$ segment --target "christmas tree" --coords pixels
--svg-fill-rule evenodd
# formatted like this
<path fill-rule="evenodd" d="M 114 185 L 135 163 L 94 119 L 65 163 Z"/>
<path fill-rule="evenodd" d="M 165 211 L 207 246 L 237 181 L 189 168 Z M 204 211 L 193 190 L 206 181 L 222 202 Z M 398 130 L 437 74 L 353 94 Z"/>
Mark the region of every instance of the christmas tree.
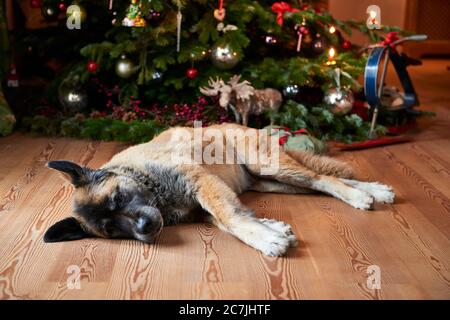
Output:
<path fill-rule="evenodd" d="M 367 28 L 365 13 L 361 13 L 361 22 L 353 21 L 344 22 L 334 18 L 315 1 L 290 1 L 286 2 L 241 0 L 237 1 L 175 0 L 123 0 L 95 1 L 35 0 L 46 18 L 55 22 L 49 42 L 63 41 L 58 47 L 59 54 L 66 51 L 64 67 L 52 81 L 45 104 L 37 117 L 26 117 L 23 122 L 26 128 L 47 133 L 108 139 L 142 141 L 166 126 L 180 124 L 189 124 L 194 120 L 202 120 L 205 124 L 235 120 L 233 112 L 220 106 L 218 97 L 204 97 L 199 88 L 207 87 L 212 78 L 226 83 L 237 76 L 256 89 L 272 88 L 282 93 L 282 103 L 279 110 L 249 117 L 249 125 L 260 127 L 272 122 L 295 130 L 304 128 L 320 138 L 345 141 L 367 138 L 368 123 L 353 107 L 353 91 L 357 96 L 360 89 L 356 80 L 364 71 L 366 54 L 346 39 L 355 29 L 366 34 L 371 43 L 382 41 L 386 32 L 401 31 L 395 27 L 382 26 L 376 30 Z M 339 105 L 329 97 L 333 90 L 341 90 L 343 103 Z M 71 4 L 78 10 L 68 16 L 63 13 Z"/>

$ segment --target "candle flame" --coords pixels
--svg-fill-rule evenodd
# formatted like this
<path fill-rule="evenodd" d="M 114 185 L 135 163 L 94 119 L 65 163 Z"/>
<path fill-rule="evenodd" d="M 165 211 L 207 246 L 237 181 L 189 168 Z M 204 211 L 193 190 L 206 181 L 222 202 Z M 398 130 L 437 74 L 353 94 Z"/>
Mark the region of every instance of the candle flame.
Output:
<path fill-rule="evenodd" d="M 330 58 L 334 58 L 335 54 L 335 49 L 334 48 L 330 48 L 329 51 L 329 56 Z"/>

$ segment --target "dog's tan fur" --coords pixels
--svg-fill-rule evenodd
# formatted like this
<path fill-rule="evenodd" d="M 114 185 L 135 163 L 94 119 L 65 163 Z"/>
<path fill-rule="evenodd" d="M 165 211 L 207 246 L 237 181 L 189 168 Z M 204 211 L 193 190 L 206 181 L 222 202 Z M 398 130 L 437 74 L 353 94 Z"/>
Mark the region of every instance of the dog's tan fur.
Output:
<path fill-rule="evenodd" d="M 296 244 L 296 239 L 289 225 L 275 220 L 260 219 L 254 216 L 253 212 L 239 201 L 238 195 L 247 190 L 253 190 L 261 192 L 300 193 L 311 191 L 317 191 L 329 194 L 359 209 L 371 209 L 375 200 L 382 202 L 393 202 L 394 195 L 389 187 L 375 183 L 366 183 L 348 179 L 354 174 L 350 166 L 338 160 L 305 152 L 281 151 L 279 157 L 279 169 L 275 174 L 261 176 L 261 164 L 189 164 L 172 161 L 174 152 L 191 158 L 192 148 L 190 143 L 194 128 L 172 128 L 162 133 L 149 142 L 131 147 L 116 155 L 101 168 L 106 170 L 123 166 L 130 167 L 141 173 L 149 162 L 173 168 L 186 178 L 189 190 L 193 190 L 195 201 L 210 214 L 210 220 L 221 229 L 232 234 L 244 242 L 268 255 L 276 256 L 285 254 L 288 247 Z M 108 180 L 101 185 L 76 188 L 75 197 L 79 202 L 86 203 L 99 201 L 110 194 L 115 187 L 115 180 Z M 245 133 L 255 133 L 256 129 L 249 128 L 234 124 L 225 124 L 209 127 L 222 131 L 225 138 L 227 129 L 242 130 L 242 134 L 236 139 L 248 146 L 249 140 Z M 244 156 L 235 147 L 233 156 Z M 186 130 L 192 135 L 179 134 L 181 130 Z M 93 231 L 87 227 L 93 234 L 102 236 L 101 232 Z M 257 145 L 257 149 L 268 147 Z"/>

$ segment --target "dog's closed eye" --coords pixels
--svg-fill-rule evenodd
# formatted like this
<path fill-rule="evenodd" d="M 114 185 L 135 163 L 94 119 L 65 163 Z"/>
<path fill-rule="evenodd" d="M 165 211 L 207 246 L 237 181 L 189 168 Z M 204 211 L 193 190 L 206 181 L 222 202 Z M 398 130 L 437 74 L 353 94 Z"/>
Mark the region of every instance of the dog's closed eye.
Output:
<path fill-rule="evenodd" d="M 101 229 L 107 236 L 111 236 L 114 232 L 115 229 L 112 221 L 110 220 L 103 220 L 101 224 Z"/>
<path fill-rule="evenodd" d="M 113 200 L 116 206 L 120 208 L 124 206 L 125 204 L 125 200 L 126 200 L 124 195 L 120 192 L 115 194 Z"/>
<path fill-rule="evenodd" d="M 111 210 L 120 209 L 124 208 L 128 203 L 129 201 L 127 194 L 124 193 L 119 190 L 116 190 L 116 191 L 110 199 L 110 202 Z"/>

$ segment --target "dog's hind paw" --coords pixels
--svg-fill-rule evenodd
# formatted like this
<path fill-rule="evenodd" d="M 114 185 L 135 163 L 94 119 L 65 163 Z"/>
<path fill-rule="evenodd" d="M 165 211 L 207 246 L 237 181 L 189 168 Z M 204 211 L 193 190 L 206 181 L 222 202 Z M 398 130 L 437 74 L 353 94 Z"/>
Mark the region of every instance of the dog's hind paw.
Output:
<path fill-rule="evenodd" d="M 261 223 L 262 223 L 272 229 L 279 232 L 287 237 L 289 244 L 290 247 L 294 247 L 298 245 L 298 241 L 295 235 L 292 230 L 292 227 L 288 224 L 282 221 L 280 221 L 272 219 L 260 219 Z"/>
<path fill-rule="evenodd" d="M 353 187 L 365 192 L 369 193 L 374 198 L 376 202 L 385 203 L 393 203 L 395 198 L 395 194 L 392 187 L 376 182 L 357 182 L 353 184 Z"/>

